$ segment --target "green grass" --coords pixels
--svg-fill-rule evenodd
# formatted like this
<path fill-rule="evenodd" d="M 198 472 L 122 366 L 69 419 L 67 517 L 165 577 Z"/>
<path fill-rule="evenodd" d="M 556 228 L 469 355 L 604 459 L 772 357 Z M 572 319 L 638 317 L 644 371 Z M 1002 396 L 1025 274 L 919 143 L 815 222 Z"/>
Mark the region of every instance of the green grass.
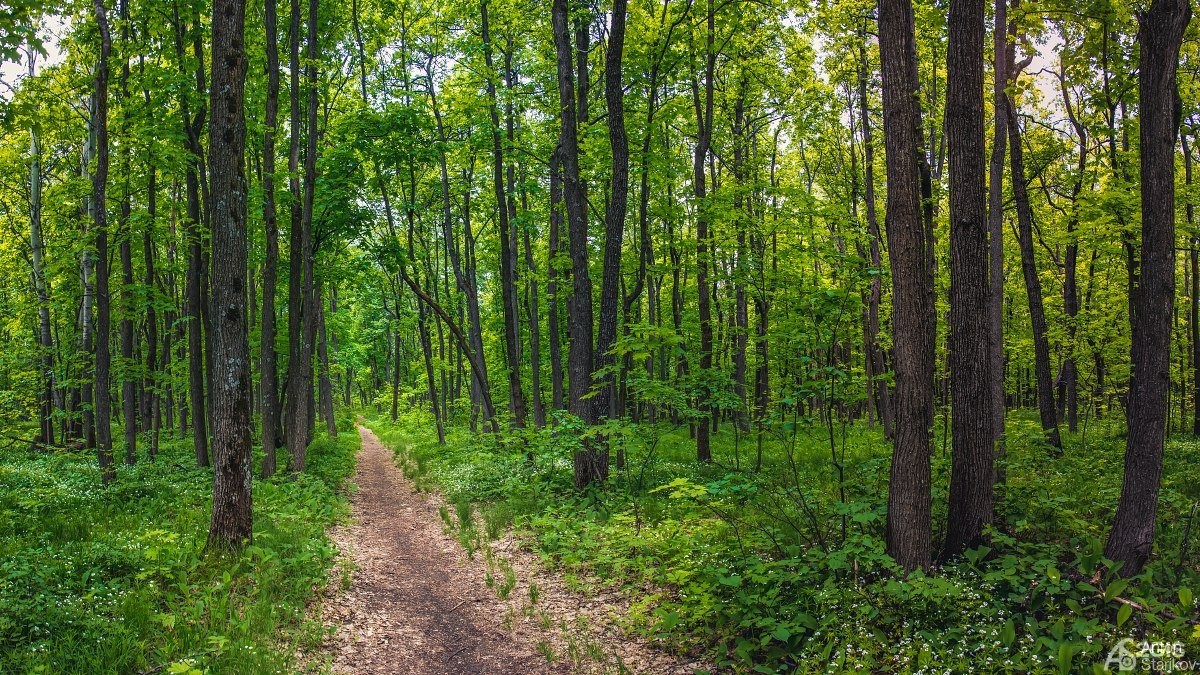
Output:
<path fill-rule="evenodd" d="M 699 465 L 686 426 L 611 424 L 606 432 L 627 459 L 604 488 L 578 492 L 572 486 L 570 457 L 579 440 L 576 429 L 511 432 L 498 439 L 451 428 L 447 446 L 438 446 L 420 412 L 411 413 L 394 425 L 381 419 L 370 423 L 418 484 L 442 490 L 461 514 L 467 501 L 482 513 L 481 536 L 496 537 L 511 523 L 573 587 L 587 594 L 608 586 L 622 590 L 633 604 L 625 626 L 682 653 L 702 653 L 723 667 L 754 672 L 870 671 L 915 672 L 977 671 L 1090 672 L 1121 637 L 1185 642 L 1190 657 L 1200 656 L 1200 637 L 1185 620 L 1195 616 L 1191 590 L 1200 591 L 1199 553 L 1184 537 L 1200 494 L 1200 440 L 1177 436 L 1167 446 L 1155 562 L 1126 586 L 1100 554 L 1122 481 L 1124 442 L 1116 422 L 1091 423 L 1086 435 L 1066 434 L 1066 450 L 1058 457 L 1041 442 L 1035 418 L 1020 412 L 1009 417 L 1005 484 L 999 489 L 999 522 L 989 545 L 922 575 L 902 578 L 883 545 L 890 449 L 879 430 L 856 424 L 835 427 L 832 445 L 826 427 L 813 423 L 779 424 L 763 436 L 763 468 L 756 472 L 757 435 L 737 433 L 726 423 L 714 440 L 714 463 Z M 938 428 L 933 459 L 935 540 L 944 529 L 950 456 Z M 1133 600 L 1143 609 L 1123 609 L 1117 597 Z"/>
<path fill-rule="evenodd" d="M 352 475 L 358 435 L 344 432 L 335 441 L 321 437 L 308 450 L 308 473 L 294 478 L 283 476 L 254 483 L 254 541 L 240 556 L 213 559 L 203 556 L 211 505 L 211 470 L 193 468 L 190 441 L 166 438 L 157 462 L 119 467 L 117 480 L 103 487 L 91 453 L 41 453 L 7 450 L 0 454 L 0 672 L 129 673 L 160 669 L 165 672 L 264 673 L 293 671 L 295 649 L 317 644 L 322 638 L 320 626 L 304 620 L 306 605 L 324 585 L 336 551 L 325 535 L 324 529 L 348 513 L 344 482 Z"/>

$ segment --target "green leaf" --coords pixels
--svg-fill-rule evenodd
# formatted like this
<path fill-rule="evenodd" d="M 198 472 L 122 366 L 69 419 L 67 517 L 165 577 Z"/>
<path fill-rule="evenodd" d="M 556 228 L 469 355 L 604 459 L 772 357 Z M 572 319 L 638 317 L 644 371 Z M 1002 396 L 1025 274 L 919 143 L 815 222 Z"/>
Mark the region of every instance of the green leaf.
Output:
<path fill-rule="evenodd" d="M 1053 566 L 1049 566 L 1046 572 L 1048 577 L 1051 582 L 1057 584 L 1060 580 L 1061 576 L 1059 571 Z"/>
<path fill-rule="evenodd" d="M 1015 640 L 1016 635 L 1015 626 L 1011 618 L 1005 622 L 1000 634 L 1000 640 L 1005 647 L 1010 647 Z"/>
<path fill-rule="evenodd" d="M 1119 627 L 1126 623 L 1132 615 L 1133 611 L 1133 606 L 1123 603 L 1117 613 L 1117 626 Z"/>
<path fill-rule="evenodd" d="M 1122 579 L 1117 579 L 1108 585 L 1105 590 L 1105 600 L 1108 601 L 1120 595 L 1125 590 L 1128 585 L 1128 580 Z"/>
<path fill-rule="evenodd" d="M 1178 596 L 1180 603 L 1183 608 L 1190 608 L 1193 602 L 1193 594 L 1189 587 L 1181 587 L 1178 591 Z"/>

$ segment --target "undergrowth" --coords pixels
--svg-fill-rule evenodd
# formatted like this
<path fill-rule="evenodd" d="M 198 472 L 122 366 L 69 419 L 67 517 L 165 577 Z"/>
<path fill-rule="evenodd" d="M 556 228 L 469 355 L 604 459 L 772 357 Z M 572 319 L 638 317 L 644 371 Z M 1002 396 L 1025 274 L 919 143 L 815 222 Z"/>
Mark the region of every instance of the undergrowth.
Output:
<path fill-rule="evenodd" d="M 0 451 L 0 672 L 89 673 L 265 673 L 294 671 L 294 649 L 318 645 L 323 637 L 320 623 L 305 620 L 306 605 L 324 584 L 336 551 L 325 535 L 325 528 L 349 512 L 344 490 L 360 440 L 352 431 L 332 440 L 320 435 L 309 449 L 306 474 L 253 481 L 254 532 L 252 544 L 236 557 L 207 557 L 203 554 L 211 507 L 212 469 L 195 469 L 189 439 L 165 438 L 157 461 L 119 467 L 115 482 L 102 486 L 92 453 Z"/>
<path fill-rule="evenodd" d="M 548 428 L 482 436 L 451 427 L 446 446 L 439 446 L 423 413 L 413 411 L 395 423 L 382 419 L 369 422 L 419 487 L 440 489 L 455 508 L 460 541 L 497 537 L 511 524 L 580 593 L 617 587 L 633 602 L 625 627 L 683 654 L 703 654 L 722 667 L 745 672 L 883 671 L 890 672 L 1101 672 L 1109 650 L 1122 638 L 1183 643 L 1187 658 L 1200 658 L 1200 640 L 1192 589 L 1200 590 L 1200 573 L 1189 540 L 1200 494 L 1195 478 L 1200 462 L 1200 440 L 1178 437 L 1169 443 L 1163 481 L 1155 561 L 1139 576 L 1123 581 L 1101 550 L 1120 488 L 1125 444 L 1115 427 L 1094 423 L 1085 435 L 1067 435 L 1061 456 L 1040 443 L 1035 421 L 1018 414 L 1009 418 L 1005 482 L 999 489 L 998 522 L 987 545 L 924 573 L 905 577 L 884 550 L 889 446 L 878 431 L 856 424 L 836 429 L 831 443 L 827 426 L 800 421 L 770 429 L 763 436 L 761 468 L 757 468 L 758 437 L 724 425 L 714 442 L 714 463 L 697 464 L 686 426 L 609 423 L 604 431 L 614 451 L 626 459 L 602 489 L 574 490 L 570 455 L 584 432 L 565 416 Z M 935 533 L 944 529 L 950 455 L 941 433 L 933 461 Z M 483 523 L 463 521 L 475 509 Z"/>

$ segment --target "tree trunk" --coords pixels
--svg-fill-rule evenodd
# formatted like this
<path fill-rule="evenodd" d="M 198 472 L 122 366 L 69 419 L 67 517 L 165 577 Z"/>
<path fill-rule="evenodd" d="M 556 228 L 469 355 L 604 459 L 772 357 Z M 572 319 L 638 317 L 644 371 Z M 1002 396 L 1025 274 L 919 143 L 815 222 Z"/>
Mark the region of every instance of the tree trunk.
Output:
<path fill-rule="evenodd" d="M 300 63 L 299 59 L 300 13 L 299 0 L 292 0 L 291 34 L 291 100 L 292 130 L 289 163 L 292 197 L 289 274 L 289 352 L 286 437 L 292 472 L 302 472 L 305 468 L 306 451 L 312 424 L 309 402 L 312 398 L 312 346 L 310 325 L 316 326 L 312 319 L 312 268 L 313 246 L 311 223 L 311 199 L 315 185 L 316 119 L 316 62 L 318 58 L 316 0 L 309 0 L 307 47 L 306 57 L 309 61 L 306 76 L 311 87 L 308 98 L 307 122 L 302 118 L 299 94 Z M 299 175 L 301 128 L 307 134 L 304 161 L 304 188 L 302 192 Z"/>
<path fill-rule="evenodd" d="M 1189 292 L 1189 334 L 1190 340 L 1193 389 L 1200 388 L 1200 240 L 1194 234 L 1189 236 L 1190 287 Z M 1180 134 L 1185 170 L 1185 184 L 1190 187 L 1185 193 L 1188 197 L 1185 207 L 1185 211 L 1189 233 L 1194 232 L 1195 218 L 1195 207 L 1191 191 L 1193 162 L 1186 133 Z M 1200 436 L 1200 393 L 1193 392 L 1193 403 L 1192 435 Z"/>
<path fill-rule="evenodd" d="M 213 116 L 210 129 L 213 263 L 211 277 L 212 326 L 214 474 L 213 507 L 208 540 L 209 548 L 236 549 L 248 543 L 252 535 L 252 464 L 251 459 L 252 415 L 250 358 L 245 307 L 247 284 L 246 178 L 242 172 L 246 130 L 243 107 L 247 62 L 244 39 L 245 0 L 214 0 L 211 91 L 210 106 Z"/>
<path fill-rule="evenodd" d="M 516 285 L 515 248 L 512 238 L 511 226 L 504 186 L 504 156 L 501 138 L 493 59 L 488 20 L 488 4 L 485 0 L 480 5 L 484 59 L 487 70 L 487 91 L 492 132 L 493 184 L 498 216 L 497 227 L 500 237 L 500 268 L 506 361 L 509 389 L 509 401 L 514 427 L 524 428 L 526 414 L 519 359 L 519 310 Z"/>
<path fill-rule="evenodd" d="M 1011 178 L 1018 219 L 1018 238 L 1021 254 L 1022 270 L 1027 293 L 1034 345 L 1035 371 L 1038 405 L 1042 428 L 1048 441 L 1053 447 L 1061 449 L 1052 380 L 1046 322 L 1040 280 L 1038 276 L 1034 254 L 1032 214 L 1028 196 L 1027 179 L 1024 169 L 1022 144 L 1016 113 L 1015 101 L 1008 100 L 1008 130 L 1011 159 Z"/>
<path fill-rule="evenodd" d="M 569 389 L 568 404 L 570 412 L 587 424 L 595 423 L 595 405 L 586 397 L 590 388 L 593 365 L 593 339 L 592 286 L 589 271 L 587 204 L 580 176 L 577 118 L 577 104 L 586 109 L 586 93 L 581 90 L 577 101 L 572 72 L 572 55 L 568 32 L 568 0 L 552 0 L 552 22 L 557 54 L 557 67 L 561 128 L 560 147 L 573 283 L 573 290 L 568 306 L 568 335 L 570 343 L 568 358 Z M 603 482 L 608 474 L 608 449 L 588 444 L 574 454 L 574 480 L 577 487 Z"/>
<path fill-rule="evenodd" d="M 260 474 L 267 479 L 276 473 L 279 423 L 278 358 L 275 345 L 277 328 L 275 300 L 279 259 L 278 227 L 275 197 L 275 144 L 278 121 L 279 73 L 277 6 L 276 0 L 265 0 L 265 25 L 267 92 L 262 158 L 263 182 L 263 217 L 266 257 L 263 275 L 262 321 L 260 335 L 261 442 L 264 455 Z"/>
<path fill-rule="evenodd" d="M 995 19 L 993 33 L 993 60 L 994 74 L 993 91 L 994 129 L 992 150 L 989 167 L 988 217 L 990 302 L 988 306 L 990 341 L 988 356 L 992 373 L 991 386 L 991 410 L 996 459 L 1002 461 L 1005 445 L 1005 404 L 1003 314 L 1004 288 L 1004 253 L 1003 242 L 1004 228 L 1003 179 L 1007 139 L 1007 96 L 1005 92 L 1008 82 L 1007 66 L 1010 60 L 1007 38 L 1007 0 L 995 0 Z M 1003 467 L 999 462 L 996 466 L 996 481 L 1003 482 Z"/>
<path fill-rule="evenodd" d="M 614 0 L 611 13 L 611 20 L 605 62 L 605 96 L 608 114 L 607 120 L 611 150 L 611 176 L 610 191 L 605 214 L 605 232 L 598 339 L 595 355 L 594 370 L 602 372 L 599 379 L 599 391 L 595 401 L 597 419 L 617 417 L 617 408 L 615 359 L 611 353 L 616 341 L 621 293 L 621 258 L 625 219 L 627 211 L 629 154 L 628 141 L 624 118 L 623 63 L 627 0 Z"/>
<path fill-rule="evenodd" d="M 552 407 L 556 410 L 564 410 L 564 381 L 560 319 L 559 284 L 558 280 L 559 270 L 560 235 L 563 217 L 563 196 L 561 150 L 561 143 L 555 149 L 551 155 L 549 165 L 549 220 L 546 293 L 548 308 L 548 324 L 552 387 Z"/>
<path fill-rule="evenodd" d="M 931 559 L 931 469 L 935 324 L 933 269 L 922 205 L 922 129 L 918 98 L 918 77 L 911 0 L 880 0 L 878 22 L 883 92 L 884 128 L 888 190 L 885 222 L 892 273 L 896 396 L 896 431 L 890 475 L 886 537 L 888 551 L 906 571 L 928 566 Z"/>
<path fill-rule="evenodd" d="M 951 0 L 949 15 L 949 40 L 947 68 L 946 123 L 950 176 L 950 342 L 949 363 L 953 404 L 952 431 L 953 445 L 946 541 L 941 555 L 954 556 L 982 542 L 984 528 L 992 522 L 993 465 L 994 445 L 989 324 L 987 313 L 979 310 L 990 306 L 988 231 L 985 179 L 983 46 L 985 33 L 983 0 Z"/>
<path fill-rule="evenodd" d="M 96 132 L 96 168 L 93 177 L 92 201 L 94 212 L 93 226 L 96 234 L 96 285 L 97 307 L 95 376 L 94 387 L 98 459 L 104 482 L 114 480 L 111 427 L 111 357 L 110 352 L 111 308 L 109 288 L 107 203 L 106 192 L 109 166 L 108 105 L 109 58 L 111 51 L 111 34 L 103 0 L 94 0 L 94 12 L 101 39 L 99 60 L 96 67 L 94 123 Z"/>
<path fill-rule="evenodd" d="M 707 27 L 705 41 L 705 63 L 703 67 L 703 93 L 698 82 L 692 81 L 697 128 L 697 138 L 693 159 L 693 195 L 696 207 L 697 276 L 698 306 L 701 342 L 699 365 L 701 378 L 709 378 L 713 363 L 713 331 L 708 273 L 710 264 L 709 220 L 705 166 L 710 147 L 712 133 L 715 63 L 715 11 L 713 0 L 707 0 Z M 710 427 L 714 418 L 711 394 L 705 385 L 697 403 L 700 416 L 696 438 L 697 458 L 700 462 L 710 462 L 712 458 L 711 450 Z"/>
<path fill-rule="evenodd" d="M 1139 88 L 1142 239 L 1139 286 L 1133 300 L 1136 305 L 1131 346 L 1131 372 L 1128 428 L 1123 488 L 1104 555 L 1122 566 L 1118 573 L 1128 578 L 1139 573 L 1152 554 L 1165 436 L 1170 365 L 1171 314 L 1175 289 L 1175 223 L 1174 142 L 1179 123 L 1180 105 L 1176 75 L 1183 34 L 1191 18 L 1191 5 L 1185 0 L 1153 0 L 1147 13 L 1141 17 L 1138 40 L 1141 48 L 1138 82 Z"/>

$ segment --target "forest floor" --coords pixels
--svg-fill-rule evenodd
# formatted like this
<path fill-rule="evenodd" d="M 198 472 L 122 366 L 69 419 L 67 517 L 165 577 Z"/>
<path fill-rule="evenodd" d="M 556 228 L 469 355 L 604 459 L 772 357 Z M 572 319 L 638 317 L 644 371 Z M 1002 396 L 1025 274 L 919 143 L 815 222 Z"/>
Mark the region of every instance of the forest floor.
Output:
<path fill-rule="evenodd" d="M 349 579 L 339 595 L 325 599 L 321 612 L 329 634 L 324 646 L 326 663 L 337 673 L 519 673 L 618 672 L 689 673 L 701 664 L 684 664 L 648 646 L 621 635 L 611 621 L 622 609 L 616 598 L 584 597 L 569 591 L 510 536 L 485 545 L 483 551 L 469 552 L 451 535 L 446 506 L 438 494 L 418 492 L 396 465 L 393 455 L 369 429 L 359 427 L 363 445 L 358 459 L 352 523 L 335 529 L 330 535 L 348 561 Z"/>

